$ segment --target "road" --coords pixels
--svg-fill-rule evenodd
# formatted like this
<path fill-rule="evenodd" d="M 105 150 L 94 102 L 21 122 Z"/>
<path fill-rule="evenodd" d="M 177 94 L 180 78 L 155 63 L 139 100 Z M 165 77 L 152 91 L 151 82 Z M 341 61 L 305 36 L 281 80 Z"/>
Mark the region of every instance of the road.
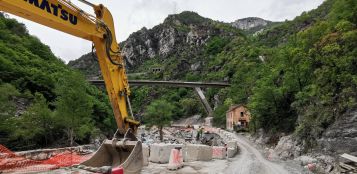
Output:
<path fill-rule="evenodd" d="M 245 136 L 239 135 L 235 135 L 235 139 L 238 143 L 240 151 L 234 158 L 230 158 L 227 160 L 215 160 L 204 162 L 203 161 L 187 162 L 185 163 L 185 167 L 177 171 L 168 171 L 166 168 L 167 164 L 158 164 L 152 163 L 147 167 L 145 167 L 142 173 L 145 174 L 165 174 L 205 174 L 306 174 L 310 173 L 296 162 L 292 161 L 283 161 L 277 160 L 271 161 L 267 160 L 255 145 L 248 140 Z"/>
<path fill-rule="evenodd" d="M 223 173 L 236 174 L 284 174 L 295 173 L 294 171 L 286 169 L 283 164 L 269 161 L 265 158 L 264 157 L 260 151 L 245 137 L 241 135 L 235 135 L 239 146 L 240 150 L 239 154 L 234 158 L 231 159 L 231 161 Z"/>

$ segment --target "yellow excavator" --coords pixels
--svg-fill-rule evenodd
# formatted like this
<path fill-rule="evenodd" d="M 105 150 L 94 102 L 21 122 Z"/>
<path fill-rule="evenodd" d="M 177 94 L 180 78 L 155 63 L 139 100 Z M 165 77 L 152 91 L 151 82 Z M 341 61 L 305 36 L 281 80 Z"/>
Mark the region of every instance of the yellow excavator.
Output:
<path fill-rule="evenodd" d="M 0 0 L 0 10 L 38 23 L 46 26 L 92 42 L 95 49 L 102 74 L 114 114 L 118 129 L 112 140 L 105 140 L 95 154 L 91 158 L 80 165 L 83 169 L 95 171 L 95 169 L 105 166 L 109 166 L 113 168 L 122 168 L 126 174 L 135 173 L 140 173 L 143 165 L 142 146 L 141 142 L 135 136 L 139 122 L 135 120 L 132 113 L 129 99 L 130 91 L 125 70 L 125 61 L 121 55 L 119 46 L 116 40 L 113 18 L 109 10 L 102 5 L 96 5 L 84 0 L 78 0 L 92 7 L 95 15 L 92 15 L 82 10 L 68 0 Z M 128 113 L 128 108 L 130 111 L 130 117 Z"/>

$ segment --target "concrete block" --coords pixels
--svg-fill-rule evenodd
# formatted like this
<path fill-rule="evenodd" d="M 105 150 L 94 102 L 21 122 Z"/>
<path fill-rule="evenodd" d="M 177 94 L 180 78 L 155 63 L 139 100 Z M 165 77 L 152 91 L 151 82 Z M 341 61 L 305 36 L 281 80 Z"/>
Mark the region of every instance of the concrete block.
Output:
<path fill-rule="evenodd" d="M 229 141 L 227 144 L 228 149 L 229 148 L 232 148 L 237 149 L 238 145 L 237 146 L 237 141 Z"/>
<path fill-rule="evenodd" d="M 212 159 L 212 147 L 210 146 L 198 144 L 188 144 L 183 147 L 183 157 L 185 162 L 196 161 L 208 161 Z"/>
<path fill-rule="evenodd" d="M 150 150 L 148 145 L 144 144 L 142 144 L 143 159 L 143 164 L 144 166 L 148 166 L 149 162 Z"/>
<path fill-rule="evenodd" d="M 226 148 L 221 146 L 213 146 L 212 149 L 212 158 L 217 159 L 225 159 L 227 154 Z"/>
<path fill-rule="evenodd" d="M 173 149 L 176 147 L 182 147 L 182 144 L 168 144 L 161 143 L 157 144 L 152 144 L 150 147 L 150 154 L 149 161 L 156 163 L 167 163 L 169 162 L 170 152 L 171 154 L 171 149 Z"/>
<path fill-rule="evenodd" d="M 227 148 L 227 157 L 230 158 L 234 157 L 236 155 L 237 151 L 237 149 L 235 148 Z"/>

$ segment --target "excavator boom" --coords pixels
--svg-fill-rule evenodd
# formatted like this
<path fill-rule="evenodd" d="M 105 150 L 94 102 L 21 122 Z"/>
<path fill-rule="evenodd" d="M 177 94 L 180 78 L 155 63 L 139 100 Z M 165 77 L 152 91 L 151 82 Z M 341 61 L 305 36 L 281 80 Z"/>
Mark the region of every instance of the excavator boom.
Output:
<path fill-rule="evenodd" d="M 69 34 L 93 42 L 103 78 L 105 83 L 106 88 L 111 104 L 116 122 L 118 127 L 117 131 L 119 135 L 126 135 L 123 138 L 138 142 L 139 143 L 132 146 L 117 148 L 115 144 L 108 145 L 108 141 L 116 142 L 120 140 L 115 137 L 113 140 L 106 140 L 98 151 L 93 157 L 94 158 L 100 153 L 107 155 L 99 155 L 101 159 L 93 159 L 83 163 L 89 166 L 93 165 L 93 161 L 103 160 L 107 163 L 95 163 L 102 165 L 116 166 L 126 164 L 126 166 L 131 166 L 125 160 L 133 161 L 128 157 L 133 150 L 141 151 L 141 142 L 136 139 L 134 135 L 137 129 L 139 122 L 134 119 L 129 117 L 127 107 L 130 91 L 126 74 L 124 60 L 120 53 L 120 49 L 116 39 L 113 18 L 109 10 L 102 5 L 94 5 L 84 0 L 80 0 L 88 5 L 92 6 L 95 14 L 95 16 L 85 12 L 68 0 L 0 0 L 0 10 L 6 12 L 16 15 L 43 25 Z M 136 167 L 141 169 L 141 165 Z M 115 161 L 112 159 L 120 159 Z M 125 148 L 126 153 L 123 152 Z M 140 162 L 140 155 L 138 159 Z"/>

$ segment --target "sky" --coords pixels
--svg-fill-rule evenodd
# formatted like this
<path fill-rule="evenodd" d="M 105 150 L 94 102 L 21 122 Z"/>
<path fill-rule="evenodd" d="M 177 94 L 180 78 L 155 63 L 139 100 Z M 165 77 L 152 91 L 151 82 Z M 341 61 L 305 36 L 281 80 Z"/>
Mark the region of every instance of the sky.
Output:
<path fill-rule="evenodd" d="M 292 20 L 303 12 L 317 8 L 324 0 L 87 0 L 95 4 L 103 4 L 110 10 L 113 16 L 114 20 L 117 39 L 120 42 L 126 40 L 130 34 L 144 27 L 151 28 L 161 23 L 170 14 L 176 14 L 185 11 L 194 11 L 204 17 L 210 18 L 214 20 L 226 22 L 232 22 L 238 19 L 249 17 L 259 17 L 267 20 L 276 21 Z M 82 55 L 91 51 L 91 42 L 67 34 L 15 16 L 10 15 L 27 26 L 29 33 L 39 38 L 42 42 L 50 47 L 54 54 L 66 62 L 79 58 Z M 87 12 L 93 11 L 90 7 L 75 0 L 70 1 L 75 4 Z"/>

